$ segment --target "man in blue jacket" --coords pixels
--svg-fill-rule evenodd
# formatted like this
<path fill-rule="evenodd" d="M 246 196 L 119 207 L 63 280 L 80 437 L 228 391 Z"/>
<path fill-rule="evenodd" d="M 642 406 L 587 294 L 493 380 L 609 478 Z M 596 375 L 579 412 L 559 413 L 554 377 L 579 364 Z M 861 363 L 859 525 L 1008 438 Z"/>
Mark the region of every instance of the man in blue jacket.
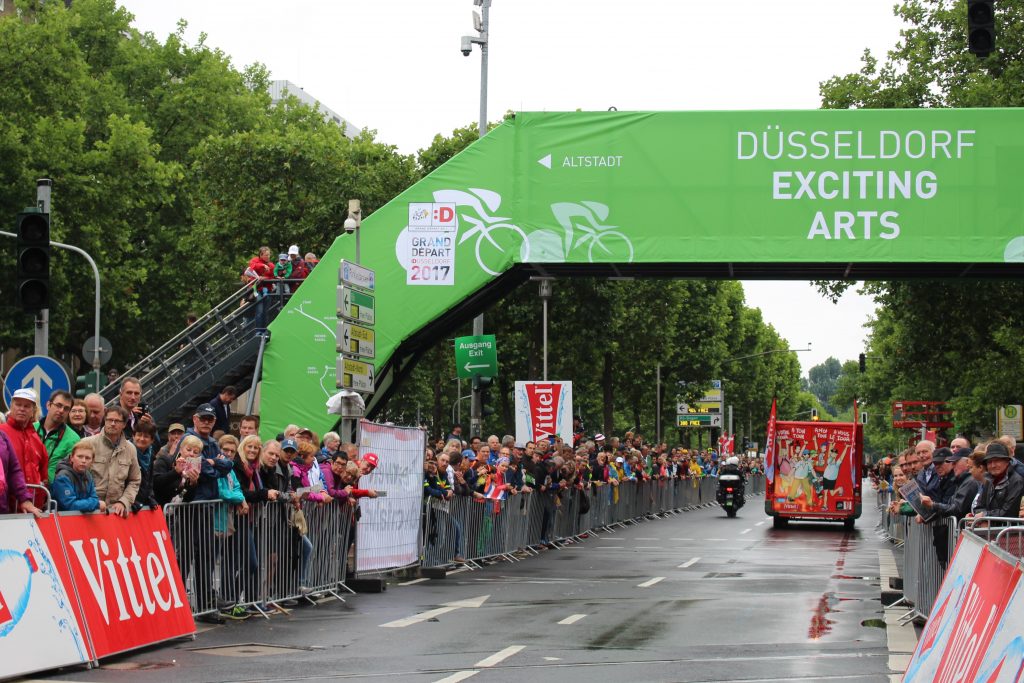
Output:
<path fill-rule="evenodd" d="M 190 507 L 192 541 L 190 552 L 195 571 L 196 596 L 196 612 L 211 612 L 203 615 L 202 619 L 210 623 L 224 623 L 224 618 L 214 610 L 228 609 L 234 605 L 221 603 L 212 587 L 212 575 L 216 549 L 213 525 L 213 508 L 211 503 L 204 506 Z M 194 486 L 186 486 L 185 502 L 216 501 L 220 499 L 217 480 L 228 475 L 233 467 L 233 462 L 222 454 L 218 443 L 211 435 L 216 418 L 216 412 L 210 404 L 200 404 L 193 416 L 193 426 L 177 444 L 175 455 L 189 435 L 199 438 L 202 445 L 200 474 Z"/>

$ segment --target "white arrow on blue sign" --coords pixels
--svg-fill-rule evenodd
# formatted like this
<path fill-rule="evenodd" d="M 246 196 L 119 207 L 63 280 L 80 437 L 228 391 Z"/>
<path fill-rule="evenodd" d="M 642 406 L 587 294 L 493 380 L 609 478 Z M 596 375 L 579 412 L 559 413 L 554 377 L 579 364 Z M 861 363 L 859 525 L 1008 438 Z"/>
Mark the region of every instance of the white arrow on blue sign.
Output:
<path fill-rule="evenodd" d="M 42 409 L 52 393 L 58 390 L 70 391 L 71 387 L 68 375 L 61 364 L 52 358 L 45 356 L 33 355 L 18 360 L 10 369 L 4 381 L 4 397 L 7 407 L 11 404 L 13 392 L 22 388 L 29 388 L 34 390 L 39 398 Z"/>

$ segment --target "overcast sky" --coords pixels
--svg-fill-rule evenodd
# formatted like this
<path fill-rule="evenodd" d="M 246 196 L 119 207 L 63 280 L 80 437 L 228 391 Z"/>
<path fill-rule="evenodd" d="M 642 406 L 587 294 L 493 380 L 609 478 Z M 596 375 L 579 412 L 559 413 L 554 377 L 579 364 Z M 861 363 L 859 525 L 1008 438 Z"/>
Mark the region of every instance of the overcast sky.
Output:
<path fill-rule="evenodd" d="M 505 111 L 626 110 L 807 109 L 819 107 L 818 82 L 860 69 L 860 56 L 866 47 L 879 57 L 898 40 L 900 24 L 892 14 L 893 0 L 734 0 L 730 2 L 681 0 L 493 0 L 491 9 L 488 119 L 497 121 Z M 427 146 L 434 136 L 476 122 L 479 116 L 480 51 L 464 58 L 460 50 L 460 36 L 473 34 L 473 0 L 215 0 L 129 0 L 121 3 L 136 16 L 135 26 L 164 40 L 184 18 L 191 42 L 206 32 L 208 45 L 222 49 L 237 68 L 262 61 L 275 79 L 288 79 L 356 125 L 377 130 L 377 138 L 409 154 Z M 812 351 L 798 354 L 805 372 L 831 355 L 843 361 L 857 357 L 864 347 L 864 323 L 875 308 L 870 300 L 848 293 L 838 306 L 823 300 L 807 282 L 744 282 L 748 299 L 795 349 L 812 343 Z"/>

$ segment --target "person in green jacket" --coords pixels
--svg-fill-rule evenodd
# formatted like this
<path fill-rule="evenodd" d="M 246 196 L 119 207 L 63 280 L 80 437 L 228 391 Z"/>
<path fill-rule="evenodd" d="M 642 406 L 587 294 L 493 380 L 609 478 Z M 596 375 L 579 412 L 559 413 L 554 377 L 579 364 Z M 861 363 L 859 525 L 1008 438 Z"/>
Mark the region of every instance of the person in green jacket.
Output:
<path fill-rule="evenodd" d="M 82 438 L 67 424 L 70 411 L 74 403 L 73 398 L 69 392 L 62 390 L 57 390 L 52 393 L 46 404 L 47 413 L 44 419 L 33 425 L 45 447 L 49 458 L 48 467 L 49 481 L 54 482 L 58 465 L 71 453 L 73 446 Z"/>

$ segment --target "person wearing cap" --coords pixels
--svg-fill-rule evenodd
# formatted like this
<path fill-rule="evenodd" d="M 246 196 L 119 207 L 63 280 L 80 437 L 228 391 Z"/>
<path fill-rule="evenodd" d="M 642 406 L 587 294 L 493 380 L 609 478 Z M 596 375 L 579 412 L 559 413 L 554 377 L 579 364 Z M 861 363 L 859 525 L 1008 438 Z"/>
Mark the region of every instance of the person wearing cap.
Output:
<path fill-rule="evenodd" d="M 935 501 L 925 494 L 920 497 L 921 503 L 930 508 L 940 517 L 952 516 L 958 518 L 965 518 L 971 511 L 971 506 L 980 488 L 980 483 L 971 476 L 971 448 L 963 447 L 950 452 L 946 457 L 946 461 L 952 468 L 952 479 L 955 485 L 954 493 L 948 502 Z"/>
<path fill-rule="evenodd" d="M 178 450 L 178 445 L 185 433 L 185 427 L 179 423 L 172 423 L 168 429 L 168 443 L 159 450 L 153 462 L 152 471 L 152 484 L 154 497 L 159 505 L 165 505 L 171 502 L 174 497 L 184 492 L 185 482 L 183 478 L 184 462 L 176 457 Z"/>
<path fill-rule="evenodd" d="M 358 463 L 361 476 L 365 476 L 370 474 L 379 466 L 379 459 L 376 453 L 369 452 L 362 455 Z"/>
<path fill-rule="evenodd" d="M 25 477 L 13 445 L 5 430 L 0 429 L 0 514 L 7 514 L 19 511 L 41 516 L 43 512 L 33 503 L 33 494 L 27 487 Z"/>
<path fill-rule="evenodd" d="M 310 269 L 308 265 L 301 257 L 298 245 L 291 245 L 288 251 L 288 255 L 291 265 L 291 279 L 296 280 L 303 280 L 309 275 Z M 298 287 L 300 283 L 296 283 L 294 287 Z"/>
<path fill-rule="evenodd" d="M 279 253 L 277 262 L 274 266 L 273 273 L 274 277 L 278 279 L 289 279 L 292 271 L 292 264 L 287 253 Z"/>
<path fill-rule="evenodd" d="M 1024 491 L 1024 478 L 1011 468 L 1011 455 L 1004 444 L 994 441 L 986 446 L 984 462 L 988 476 L 981 489 L 975 509 L 975 516 L 1014 518 L 1018 516 Z"/>
<path fill-rule="evenodd" d="M 298 430 L 295 437 L 297 442 L 306 442 L 317 446 L 317 436 L 311 429 L 304 427 Z"/>
<path fill-rule="evenodd" d="M 7 436 L 20 466 L 26 485 L 47 485 L 49 481 L 49 455 L 33 424 L 36 417 L 38 399 L 35 390 L 28 388 L 21 388 L 14 391 L 12 397 L 6 422 L 0 426 L 0 430 Z M 47 495 L 43 492 L 37 490 L 34 494 L 34 504 L 38 507 L 44 507 Z"/>
<path fill-rule="evenodd" d="M 127 411 L 118 404 L 105 409 L 104 418 L 104 429 L 102 433 L 81 440 L 93 446 L 94 458 L 90 467 L 98 496 L 105 502 L 109 513 L 126 518 L 134 503 L 141 485 L 142 474 L 135 446 L 125 435 L 129 416 Z"/>
<path fill-rule="evenodd" d="M 232 460 L 224 456 L 216 439 L 211 436 L 216 419 L 216 412 L 208 402 L 197 407 L 193 415 L 193 427 L 185 431 L 185 436 L 196 436 L 202 444 L 200 475 L 195 487 L 186 494 L 187 501 L 218 500 L 220 497 L 217 480 L 228 475 L 233 468 Z M 173 455 L 177 456 L 177 451 L 181 446 L 180 440 Z"/>
<path fill-rule="evenodd" d="M 33 426 L 43 443 L 48 455 L 48 481 L 53 483 L 58 464 L 70 454 L 73 446 L 82 438 L 67 423 L 74 400 L 69 392 L 62 390 L 52 392 L 46 404 L 47 412 L 45 418 L 34 423 Z"/>

